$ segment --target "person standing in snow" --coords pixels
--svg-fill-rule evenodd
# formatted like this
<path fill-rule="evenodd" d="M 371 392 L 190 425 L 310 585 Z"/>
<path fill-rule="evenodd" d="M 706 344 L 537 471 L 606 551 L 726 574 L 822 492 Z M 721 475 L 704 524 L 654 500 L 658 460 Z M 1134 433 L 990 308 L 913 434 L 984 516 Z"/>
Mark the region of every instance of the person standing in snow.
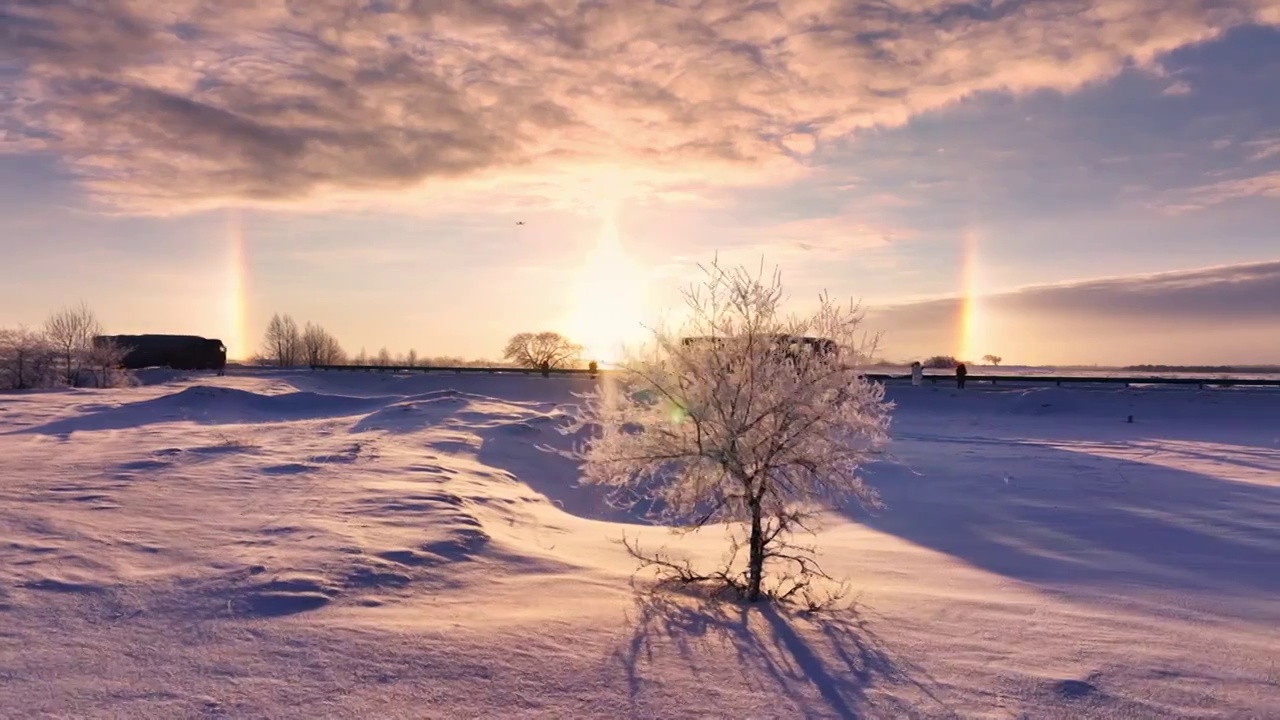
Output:
<path fill-rule="evenodd" d="M 911 366 L 911 380 L 913 386 L 920 386 L 923 380 L 922 365 L 920 361 L 914 361 Z"/>
<path fill-rule="evenodd" d="M 965 380 L 967 373 L 967 369 L 964 363 L 959 363 L 955 372 L 958 389 L 964 389 L 965 385 Z"/>

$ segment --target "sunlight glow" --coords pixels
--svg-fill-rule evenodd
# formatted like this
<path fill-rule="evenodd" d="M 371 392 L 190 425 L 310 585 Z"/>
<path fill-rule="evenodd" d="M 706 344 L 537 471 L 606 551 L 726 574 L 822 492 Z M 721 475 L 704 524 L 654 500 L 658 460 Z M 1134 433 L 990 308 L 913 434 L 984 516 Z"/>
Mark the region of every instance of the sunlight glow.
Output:
<path fill-rule="evenodd" d="M 222 340 L 227 349 L 229 359 L 245 359 L 250 354 L 246 342 L 247 335 L 246 326 L 246 280 L 247 272 L 243 218 L 240 210 L 232 209 L 228 211 L 227 224 L 227 264 L 225 270 L 225 285 L 223 301 Z"/>
<path fill-rule="evenodd" d="M 985 341 L 978 272 L 979 261 L 978 254 L 978 234 L 970 230 L 965 232 L 962 238 L 961 280 L 962 286 L 958 359 L 965 362 L 976 363 L 983 352 L 982 346 Z"/>
<path fill-rule="evenodd" d="M 601 233 L 594 250 L 581 267 L 577 284 L 571 296 L 572 308 L 566 326 L 566 334 L 573 340 L 583 345 L 585 360 L 595 360 L 604 366 L 621 360 L 625 347 L 644 340 L 646 330 L 642 327 L 646 288 L 645 275 L 624 250 L 619 236 L 617 220 L 621 203 L 611 202 L 605 208 Z"/>

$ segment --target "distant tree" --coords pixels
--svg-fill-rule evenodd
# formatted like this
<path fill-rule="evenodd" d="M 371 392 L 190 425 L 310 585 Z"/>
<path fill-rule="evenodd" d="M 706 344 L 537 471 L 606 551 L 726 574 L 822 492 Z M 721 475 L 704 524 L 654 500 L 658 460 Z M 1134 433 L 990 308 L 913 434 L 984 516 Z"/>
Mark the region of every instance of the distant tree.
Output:
<path fill-rule="evenodd" d="M 326 340 L 325 346 L 321 353 L 320 358 L 324 364 L 340 365 L 346 363 L 346 352 L 341 346 L 336 337 L 329 335 Z"/>
<path fill-rule="evenodd" d="M 408 367 L 418 367 L 418 357 L 415 349 L 410 349 L 405 358 L 405 365 Z"/>
<path fill-rule="evenodd" d="M 371 364 L 365 349 L 361 348 L 358 354 L 351 360 L 351 364 L 357 366 L 368 366 Z"/>
<path fill-rule="evenodd" d="M 997 355 L 992 354 L 988 354 L 983 356 L 984 362 L 990 365 L 999 366 L 1003 359 L 1002 357 Z"/>
<path fill-rule="evenodd" d="M 101 334 L 101 326 L 92 310 L 82 300 L 77 306 L 64 308 L 47 318 L 44 325 L 44 336 L 56 352 L 61 365 L 62 376 L 67 385 L 74 387 L 80 385 L 80 374 L 85 365 L 91 350 L 94 336 Z"/>
<path fill-rule="evenodd" d="M 582 347 L 570 341 L 559 333 L 549 332 L 527 333 L 518 334 L 509 339 L 504 349 L 503 358 L 519 367 L 553 369 L 567 367 L 576 363 L 580 358 Z"/>
<path fill-rule="evenodd" d="M 957 367 L 959 362 L 955 357 L 947 355 L 937 355 L 929 358 L 922 363 L 923 368 L 936 369 L 951 369 Z"/>
<path fill-rule="evenodd" d="M 296 365 L 304 359 L 304 348 L 302 335 L 292 317 L 288 315 L 274 314 L 269 322 L 265 332 L 263 354 L 277 365 L 281 367 L 291 367 Z"/>
<path fill-rule="evenodd" d="M 342 364 L 345 358 L 345 353 L 337 339 L 321 326 L 308 322 L 301 337 L 301 343 L 304 357 L 303 362 L 309 366 Z"/>
<path fill-rule="evenodd" d="M 670 580 L 714 584 L 737 590 L 747 601 L 800 599 L 815 608 L 833 597 L 814 592 L 810 582 L 827 576 L 815 561 L 813 548 L 794 544 L 794 533 L 811 530 L 826 506 L 852 500 L 875 506 L 877 494 L 859 477 L 859 467 L 877 455 L 887 440 L 890 405 L 883 401 L 883 386 L 863 378 L 861 315 L 856 305 L 840 305 L 823 296 L 814 314 L 797 318 L 782 317 L 780 276 L 770 282 L 743 269 L 727 270 L 713 264 L 706 272 L 705 286 L 685 293 L 691 320 L 678 332 L 655 330 L 653 347 L 621 365 L 610 388 L 588 393 L 566 432 L 586 432 L 586 445 L 576 455 L 583 463 L 583 483 L 609 488 L 613 503 L 645 509 L 652 518 L 682 533 L 717 524 L 730 534 L 730 550 L 719 571 L 696 571 L 691 563 L 626 545 L 643 566 L 656 568 Z M 834 340 L 839 351 L 829 354 L 806 349 L 791 353 L 777 352 L 777 336 L 818 336 Z M 715 342 L 682 342 L 690 337 L 715 338 Z M 745 548 L 745 568 L 738 557 Z"/>
<path fill-rule="evenodd" d="M 393 362 L 391 354 L 386 347 L 380 349 L 374 364 L 381 367 L 391 366 Z"/>

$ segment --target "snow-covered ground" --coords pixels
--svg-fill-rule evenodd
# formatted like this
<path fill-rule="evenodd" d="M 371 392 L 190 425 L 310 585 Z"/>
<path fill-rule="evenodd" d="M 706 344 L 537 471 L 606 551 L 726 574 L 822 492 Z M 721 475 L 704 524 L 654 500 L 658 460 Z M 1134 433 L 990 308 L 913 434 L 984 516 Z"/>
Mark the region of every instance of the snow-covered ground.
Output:
<path fill-rule="evenodd" d="M 563 443 L 555 413 L 587 379 L 302 373 L 160 378 L 131 389 L 40 392 L 0 397 L 0 716 L 152 718 L 899 717 L 1280 717 L 1280 391 L 1260 390 L 891 387 L 895 460 L 868 469 L 888 508 L 833 513 L 820 541 L 828 571 L 851 580 L 857 608 L 810 618 L 637 592 L 629 584 L 634 565 L 615 541 L 626 534 L 713 560 L 720 555 L 714 532 L 682 542 L 609 511 L 597 493 L 576 487 L 573 464 L 538 448 Z"/>

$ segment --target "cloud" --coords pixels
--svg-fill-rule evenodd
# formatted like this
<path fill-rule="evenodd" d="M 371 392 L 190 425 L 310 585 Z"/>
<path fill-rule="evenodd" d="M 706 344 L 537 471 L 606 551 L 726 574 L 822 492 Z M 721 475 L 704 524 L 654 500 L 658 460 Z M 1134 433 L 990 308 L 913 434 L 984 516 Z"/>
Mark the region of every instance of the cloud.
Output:
<path fill-rule="evenodd" d="M 830 217 L 818 217 L 793 220 L 753 230 L 749 234 L 758 239 L 758 243 L 750 243 L 750 249 L 788 250 L 792 253 L 804 255 L 843 255 L 855 251 L 882 248 L 897 240 L 913 237 L 913 232 L 908 229 L 874 225 L 847 214 Z"/>
<path fill-rule="evenodd" d="M 1275 156 L 1280 155 L 1280 137 L 1269 137 L 1243 143 L 1245 146 L 1251 149 L 1250 161 L 1258 161 Z"/>
<path fill-rule="evenodd" d="M 981 91 L 1070 90 L 1114 76 L 1132 62 L 1154 70 L 1162 53 L 1209 40 L 1242 23 L 1280 23 L 1271 0 L 1064 0 L 993 3 L 946 0 L 816 0 L 664 2 L 541 0 L 309 0 L 201 0 L 141 1 L 8 0 L 0 9 L 0 57 L 16 61 L 19 102 L 0 121 L 6 135 L 62 155 L 98 198 L 135 212 L 184 209 L 226 202 L 289 202 L 334 193 L 374 193 L 554 168 L 638 167 L 665 182 L 695 178 L 714 185 L 771 182 L 803 171 L 807 157 L 862 127 L 893 126 Z"/>
<path fill-rule="evenodd" d="M 1232 179 L 1226 179 L 1197 186 L 1174 193 L 1175 199 L 1160 206 L 1174 214 L 1198 210 L 1235 200 L 1254 197 L 1271 198 L 1280 198 L 1280 170 L 1252 176 Z"/>
<path fill-rule="evenodd" d="M 888 355 L 916 355 L 959 352 L 965 344 L 982 346 L 975 351 L 1003 353 L 1014 362 L 1153 362 L 1186 363 L 1280 362 L 1280 260 L 1147 275 L 1141 275 L 1029 287 L 978 297 L 973 304 L 979 338 L 960 338 L 965 301 L 957 297 L 869 308 L 868 323 L 886 334 Z"/>

